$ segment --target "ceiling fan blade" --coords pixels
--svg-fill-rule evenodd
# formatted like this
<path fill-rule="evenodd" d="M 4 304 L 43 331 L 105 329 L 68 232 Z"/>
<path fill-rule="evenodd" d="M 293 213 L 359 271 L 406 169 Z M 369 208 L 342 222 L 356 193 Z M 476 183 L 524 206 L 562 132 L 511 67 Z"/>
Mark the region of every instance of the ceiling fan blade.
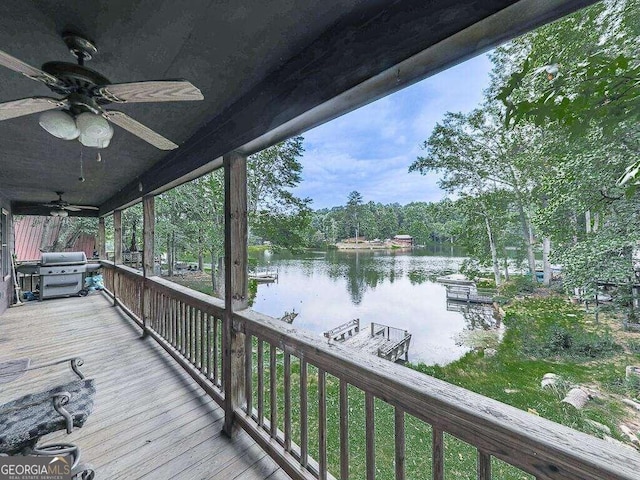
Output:
<path fill-rule="evenodd" d="M 60 81 L 55 77 L 41 70 L 31 66 L 1 50 L 0 51 L 0 64 L 12 70 L 22 74 L 29 78 L 42 82 L 49 85 L 59 85 Z"/>
<path fill-rule="evenodd" d="M 135 135 L 158 148 L 162 150 L 171 150 L 179 147 L 177 145 L 156 132 L 130 117 L 123 112 L 109 110 L 111 111 L 105 111 L 104 115 L 108 120 Z"/>
<path fill-rule="evenodd" d="M 66 206 L 61 206 L 61 209 L 75 212 L 79 211 L 83 210 L 82 209 L 76 206 L 70 205 L 64 205 Z"/>
<path fill-rule="evenodd" d="M 177 101 L 188 101 L 203 100 L 204 98 L 199 89 L 187 81 L 173 80 L 167 80 L 165 81 L 148 81 L 107 85 L 98 88 L 97 93 L 107 100 L 114 103 L 154 102 Z"/>
<path fill-rule="evenodd" d="M 3 103 L 0 103 L 0 121 L 53 109 L 67 106 L 69 104 L 65 98 L 61 100 L 49 97 L 31 97 Z"/>
<path fill-rule="evenodd" d="M 72 211 L 89 210 L 99 210 L 99 207 L 92 206 L 76 205 L 68 205 L 62 208 L 64 208 Z"/>

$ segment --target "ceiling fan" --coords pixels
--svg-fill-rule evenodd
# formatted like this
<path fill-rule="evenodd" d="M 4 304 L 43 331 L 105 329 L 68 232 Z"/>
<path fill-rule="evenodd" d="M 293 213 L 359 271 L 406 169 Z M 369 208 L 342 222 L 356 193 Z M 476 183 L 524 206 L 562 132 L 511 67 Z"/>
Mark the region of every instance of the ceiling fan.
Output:
<path fill-rule="evenodd" d="M 68 140 L 78 139 L 85 146 L 106 149 L 114 133 L 110 122 L 117 125 L 162 150 L 169 150 L 177 148 L 176 144 L 122 112 L 104 109 L 107 104 L 119 103 L 182 101 L 203 100 L 203 96 L 199 89 L 186 80 L 163 80 L 113 84 L 101 74 L 84 66 L 85 61 L 90 60 L 97 52 L 97 48 L 91 41 L 72 33 L 64 33 L 62 37 L 71 52 L 77 59 L 77 64 L 57 61 L 45 63 L 39 70 L 0 50 L 0 64 L 29 78 L 44 83 L 55 93 L 64 96 L 60 98 L 38 96 L 0 103 L 0 121 L 21 116 L 42 112 L 39 122 L 44 129 L 54 136 Z"/>
<path fill-rule="evenodd" d="M 74 205 L 62 199 L 63 192 L 57 191 L 59 192 L 54 192 L 58 195 L 58 199 L 52 201 L 48 203 L 42 205 L 54 209 L 49 213 L 53 216 L 67 217 L 69 211 L 75 212 L 83 210 L 99 210 L 99 208 L 94 206 Z"/>

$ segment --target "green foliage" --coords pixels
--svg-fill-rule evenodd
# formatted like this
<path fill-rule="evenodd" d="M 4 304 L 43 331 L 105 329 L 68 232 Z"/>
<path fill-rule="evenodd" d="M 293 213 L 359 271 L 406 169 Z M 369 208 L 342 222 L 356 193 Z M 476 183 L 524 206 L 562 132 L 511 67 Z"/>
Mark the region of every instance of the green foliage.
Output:
<path fill-rule="evenodd" d="M 631 353 L 638 355 L 640 355 L 640 339 L 638 340 L 631 340 L 627 342 L 627 347 Z"/>
<path fill-rule="evenodd" d="M 289 191 L 300 183 L 301 179 L 302 166 L 299 159 L 303 153 L 303 138 L 298 136 L 277 144 L 249 157 L 247 162 L 248 176 L 248 211 L 251 233 L 262 240 L 270 241 L 277 247 L 294 250 L 304 247 L 306 243 L 306 235 L 311 219 L 309 204 L 311 200 L 307 198 L 301 200 Z"/>
<path fill-rule="evenodd" d="M 510 278 L 510 280 L 500 287 L 499 293 L 503 297 L 511 299 L 519 296 L 523 296 L 531 294 L 536 290 L 537 286 L 530 275 L 515 275 Z"/>
<path fill-rule="evenodd" d="M 638 392 L 624 377 L 624 365 L 635 362 L 631 357 L 612 357 L 613 354 L 621 354 L 621 349 L 611 342 L 611 337 L 604 328 L 595 332 L 580 309 L 557 298 L 546 298 L 521 301 L 506 307 L 508 328 L 495 356 L 487 357 L 481 352 L 470 352 L 459 360 L 445 366 L 412 365 L 417 370 L 524 410 L 532 410 L 543 417 L 596 436 L 603 435 L 588 422 L 592 420 L 606 425 L 616 434 L 617 427 L 626 416 L 625 406 L 610 399 L 593 399 L 581 411 L 560 402 L 571 385 L 580 384 L 599 385 L 602 391 L 636 396 Z M 547 372 L 558 374 L 561 380 L 558 389 L 541 389 L 540 381 Z M 591 356 L 598 349 L 597 361 Z"/>
<path fill-rule="evenodd" d="M 322 247 L 334 244 L 342 239 L 355 236 L 354 213 L 357 209 L 357 223 L 359 230 L 359 236 L 369 239 L 378 239 L 385 240 L 402 233 L 411 235 L 416 245 L 425 245 L 431 243 L 457 242 L 457 225 L 461 217 L 457 203 L 447 199 L 436 202 L 413 202 L 403 206 L 396 203 L 387 205 L 371 202 L 340 206 L 313 212 L 307 235 L 307 246 Z"/>
<path fill-rule="evenodd" d="M 622 352 L 622 347 L 615 342 L 608 330 L 596 331 L 587 330 L 584 326 L 583 313 L 560 299 L 528 299 L 517 303 L 509 309 L 504 321 L 508 329 L 505 338 L 505 344 L 520 351 L 525 355 L 537 358 L 570 358 L 578 360 L 593 358 L 601 358 Z"/>

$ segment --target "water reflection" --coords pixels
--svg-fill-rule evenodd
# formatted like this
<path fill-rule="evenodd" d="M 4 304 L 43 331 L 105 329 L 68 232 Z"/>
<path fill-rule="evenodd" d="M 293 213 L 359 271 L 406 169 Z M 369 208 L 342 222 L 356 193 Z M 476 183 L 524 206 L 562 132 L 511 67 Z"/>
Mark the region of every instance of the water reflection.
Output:
<path fill-rule="evenodd" d="M 279 283 L 259 285 L 253 309 L 280 318 L 286 310 L 300 312 L 293 325 L 320 333 L 354 318 L 359 318 L 366 324 L 375 322 L 409 330 L 412 334 L 410 361 L 443 364 L 455 360 L 473 347 L 459 342 L 459 335 L 466 330 L 491 328 L 491 321 L 480 314 L 447 305 L 444 285 L 433 282 L 436 276 L 458 270 L 463 257 L 434 255 L 432 250 L 416 250 L 412 252 L 400 251 L 385 252 L 381 251 L 322 251 L 306 252 L 302 255 L 276 254 L 260 259 L 279 271 Z"/>

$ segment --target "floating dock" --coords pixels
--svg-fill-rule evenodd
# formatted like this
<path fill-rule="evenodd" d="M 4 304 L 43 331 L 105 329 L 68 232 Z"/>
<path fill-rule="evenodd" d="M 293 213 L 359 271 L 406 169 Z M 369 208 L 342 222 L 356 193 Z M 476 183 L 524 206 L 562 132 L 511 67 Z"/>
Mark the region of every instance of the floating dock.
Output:
<path fill-rule="evenodd" d="M 495 296 L 495 292 L 491 290 L 477 290 L 474 286 L 452 285 L 446 285 L 446 298 L 448 301 L 483 304 L 491 304 L 494 302 L 493 297 Z"/>
<path fill-rule="evenodd" d="M 324 333 L 324 336 L 331 341 L 337 342 L 366 353 L 374 355 L 395 362 L 399 360 L 408 361 L 408 354 L 411 338 L 411 334 L 406 330 L 372 322 L 369 328 L 360 330 L 360 319 L 355 319 L 336 327 Z"/>
<path fill-rule="evenodd" d="M 251 280 L 253 280 L 259 283 L 272 283 L 278 281 L 278 271 L 272 271 L 266 270 L 264 271 L 259 271 L 249 272 L 248 277 Z"/>

